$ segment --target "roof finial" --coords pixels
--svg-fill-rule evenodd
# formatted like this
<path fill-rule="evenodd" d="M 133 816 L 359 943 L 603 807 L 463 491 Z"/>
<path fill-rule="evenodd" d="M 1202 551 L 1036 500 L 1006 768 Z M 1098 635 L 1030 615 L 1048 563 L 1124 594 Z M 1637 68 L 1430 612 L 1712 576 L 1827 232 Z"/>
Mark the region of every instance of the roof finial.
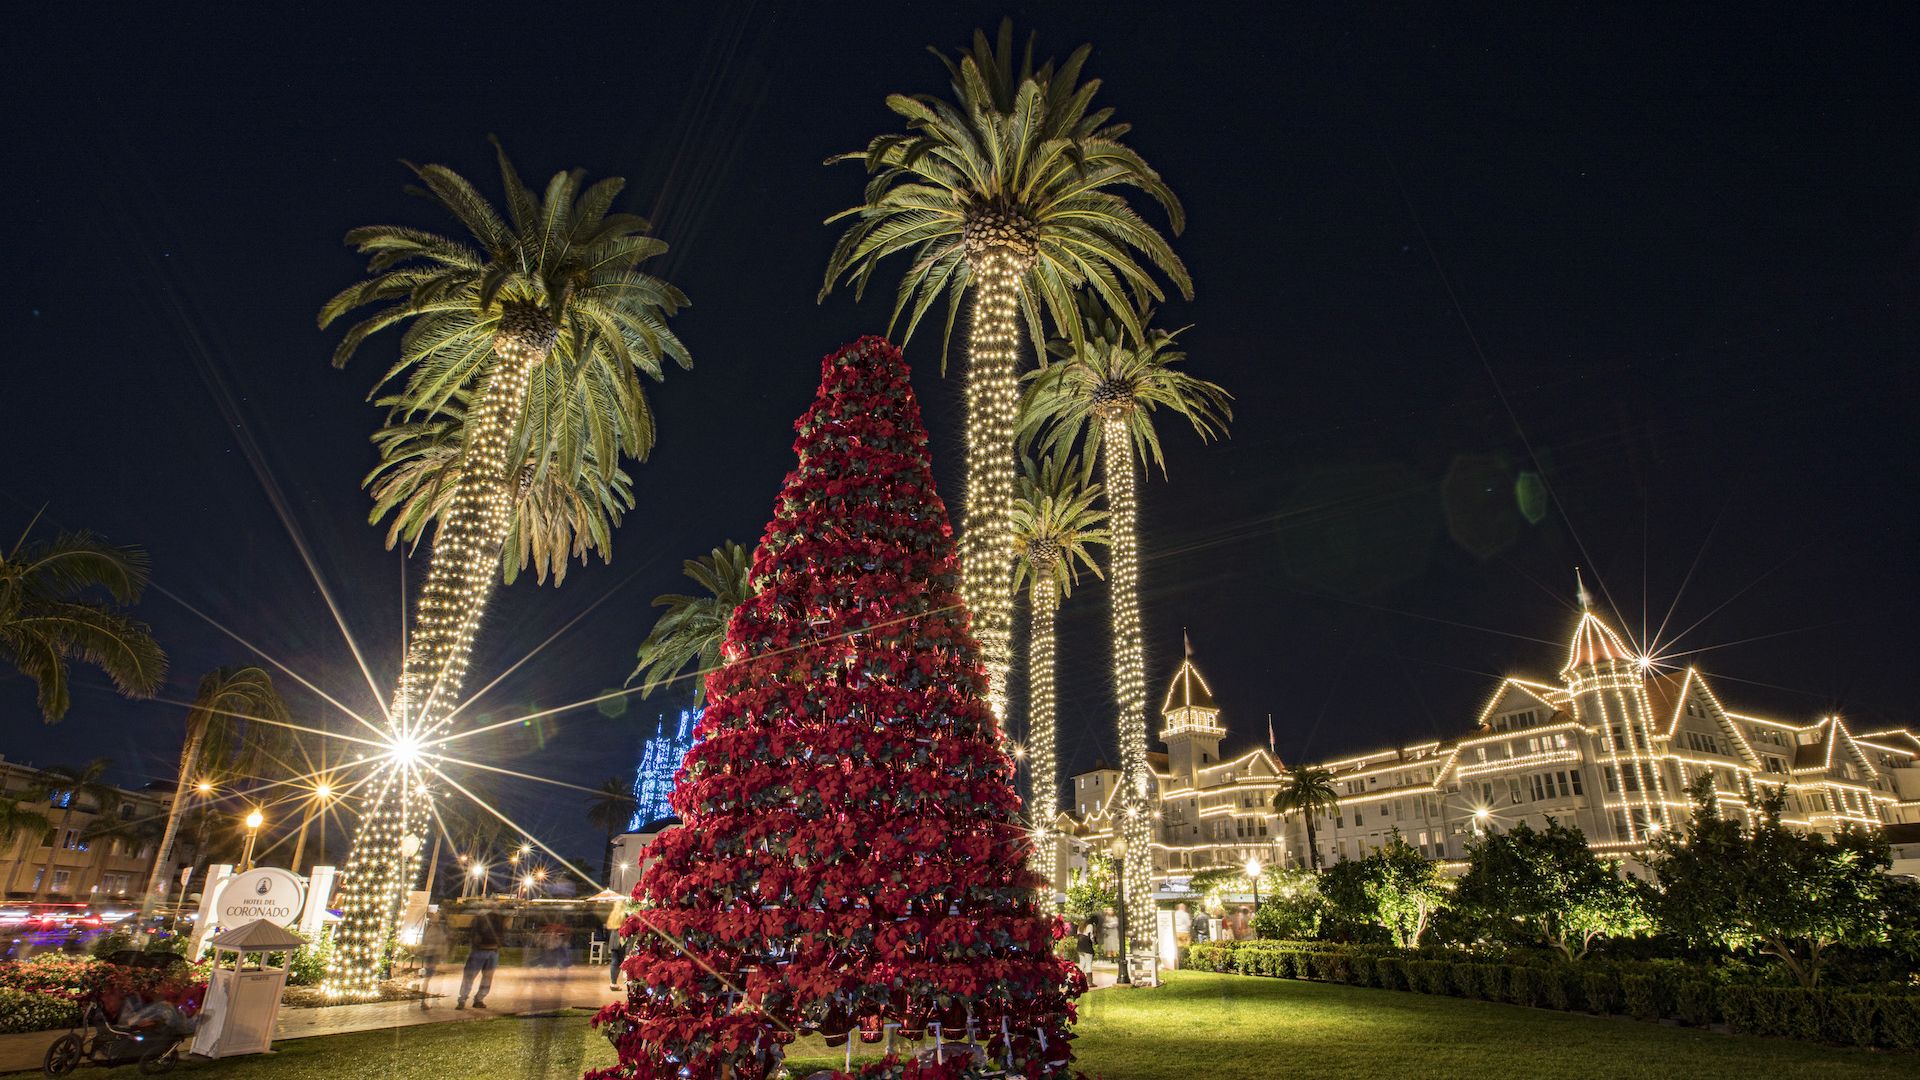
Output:
<path fill-rule="evenodd" d="M 1186 659 L 1190 660 L 1193 653 L 1190 638 L 1188 634 L 1187 628 L 1183 626 L 1183 636 L 1184 654 Z"/>
<path fill-rule="evenodd" d="M 1585 586 L 1580 567 L 1575 566 L 1576 580 L 1576 595 L 1577 601 L 1582 611 L 1592 610 L 1592 597 Z"/>

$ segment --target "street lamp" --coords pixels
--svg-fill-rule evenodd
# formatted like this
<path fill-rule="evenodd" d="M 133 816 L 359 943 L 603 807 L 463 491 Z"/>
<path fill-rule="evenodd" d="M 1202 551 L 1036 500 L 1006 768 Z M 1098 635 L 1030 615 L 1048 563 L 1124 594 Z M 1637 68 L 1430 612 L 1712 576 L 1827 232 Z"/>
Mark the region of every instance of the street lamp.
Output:
<path fill-rule="evenodd" d="M 479 882 L 480 894 L 483 900 L 486 896 L 486 891 L 490 883 L 488 875 L 488 869 L 483 863 L 475 862 L 469 869 L 469 876 Z"/>
<path fill-rule="evenodd" d="M 1249 856 L 1243 868 L 1252 883 L 1254 902 L 1254 910 L 1256 917 L 1260 906 L 1259 881 L 1262 868 L 1257 856 Z"/>
<path fill-rule="evenodd" d="M 1117 984 L 1131 986 L 1129 954 L 1129 933 L 1127 913 L 1125 861 L 1128 845 L 1124 835 L 1117 835 L 1113 841 L 1110 850 L 1115 860 L 1118 885 L 1118 905 L 1119 969 Z"/>
<path fill-rule="evenodd" d="M 247 835 L 242 860 L 242 871 L 252 869 L 252 855 L 258 831 L 264 821 L 263 815 L 256 809 L 248 813 L 244 820 L 247 831 Z"/>

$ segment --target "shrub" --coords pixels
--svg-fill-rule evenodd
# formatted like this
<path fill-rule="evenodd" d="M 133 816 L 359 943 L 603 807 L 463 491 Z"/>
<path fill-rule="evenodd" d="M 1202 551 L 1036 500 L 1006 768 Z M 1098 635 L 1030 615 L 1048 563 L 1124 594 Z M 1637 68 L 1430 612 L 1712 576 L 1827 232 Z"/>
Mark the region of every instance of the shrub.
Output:
<path fill-rule="evenodd" d="M 1397 990 L 1408 990 L 1408 975 L 1406 961 L 1393 957 L 1381 957 L 1375 963 L 1375 972 L 1378 984 L 1382 989 Z"/>
<path fill-rule="evenodd" d="M 288 984 L 297 986 L 316 985 L 323 981 L 333 946 L 333 936 L 325 935 L 317 944 L 309 942 L 294 953 L 288 965 Z"/>
<path fill-rule="evenodd" d="M 1426 960 L 1408 962 L 1410 987 L 1418 992 L 1432 994 L 1451 994 L 1451 964 L 1439 961 Z"/>
<path fill-rule="evenodd" d="M 1544 969 L 1543 982 L 1543 1003 L 1550 1008 L 1566 1011 L 1571 1011 L 1581 1008 L 1585 1000 L 1581 991 L 1583 981 L 1579 972 L 1569 965 L 1557 964 Z"/>
<path fill-rule="evenodd" d="M 1347 981 L 1352 985 L 1364 987 L 1378 986 L 1377 967 L 1378 959 L 1370 955 L 1358 954 L 1350 957 L 1348 961 Z"/>
<path fill-rule="evenodd" d="M 81 1007 L 72 999 L 52 994 L 17 989 L 9 987 L 0 987 L 0 1034 L 20 1033 L 53 1030 L 75 1026 L 79 1022 Z"/>
<path fill-rule="evenodd" d="M 1907 995 L 1897 996 L 1888 995 L 1880 998 L 1877 1013 L 1878 1028 L 1877 1043 L 1891 1049 L 1909 1051 L 1920 1050 L 1920 997 Z"/>
<path fill-rule="evenodd" d="M 1704 1026 L 1714 1023 L 1719 1017 L 1716 988 L 1710 980 L 1699 978 L 1683 978 L 1675 984 L 1673 999 L 1673 1016 L 1683 1023 L 1695 1026 Z"/>
<path fill-rule="evenodd" d="M 96 938 L 88 950 L 91 957 L 103 959 L 116 952 L 141 948 L 133 932 L 122 930 L 115 930 Z"/>
<path fill-rule="evenodd" d="M 1650 974 L 1626 974 L 1619 979 L 1625 1011 L 1636 1019 L 1644 1021 L 1657 1021 L 1668 1013 L 1659 979 Z"/>
<path fill-rule="evenodd" d="M 1730 986 L 1721 994 L 1722 1007 L 1733 1030 L 1746 1034 L 1776 1035 L 1802 1039 L 1818 1039 L 1820 1034 L 1818 991 L 1779 987 L 1751 986 Z"/>
<path fill-rule="evenodd" d="M 1591 968 L 1580 972 L 1580 991 L 1587 1011 L 1604 1015 L 1622 1011 L 1622 996 L 1619 978 L 1615 972 L 1602 968 Z"/>
<path fill-rule="evenodd" d="M 1546 999 L 1546 986 L 1549 974 L 1547 969 L 1527 966 L 1511 966 L 1505 969 L 1506 983 L 1505 1000 L 1516 1005 L 1535 1007 L 1542 1005 Z"/>
<path fill-rule="evenodd" d="M 1473 965 L 1465 963 L 1448 963 L 1450 988 L 1448 992 L 1454 996 L 1472 998 L 1478 996 L 1480 981 Z"/>
<path fill-rule="evenodd" d="M 1822 1012 L 1822 1037 L 1824 1041 L 1844 1045 L 1873 1046 L 1876 1040 L 1878 998 L 1873 994 L 1826 994 L 1825 1008 Z"/>
<path fill-rule="evenodd" d="M 1213 972 L 1224 972 L 1232 970 L 1234 952 L 1230 943 L 1218 942 L 1202 942 L 1192 945 L 1189 949 L 1187 958 L 1189 966 L 1198 970 Z"/>
<path fill-rule="evenodd" d="M 1498 1002 L 1506 1000 L 1506 966 L 1498 964 L 1481 964 L 1475 966 L 1477 970 L 1479 996 L 1484 1000 Z"/>

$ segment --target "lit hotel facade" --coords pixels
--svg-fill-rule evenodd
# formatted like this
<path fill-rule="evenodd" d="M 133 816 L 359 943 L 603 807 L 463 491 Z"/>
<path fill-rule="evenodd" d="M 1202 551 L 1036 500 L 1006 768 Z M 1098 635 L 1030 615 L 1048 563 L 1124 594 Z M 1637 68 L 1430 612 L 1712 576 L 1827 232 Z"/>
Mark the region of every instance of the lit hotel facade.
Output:
<path fill-rule="evenodd" d="M 1596 851 L 1634 860 L 1661 831 L 1683 826 L 1691 810 L 1686 790 L 1699 777 L 1710 774 L 1724 813 L 1744 819 L 1768 793 L 1785 788 L 1785 822 L 1825 833 L 1850 824 L 1873 828 L 1920 822 L 1920 738 L 1904 729 L 1857 731 L 1840 715 L 1788 720 L 1763 717 L 1734 708 L 1698 669 L 1666 670 L 1645 664 L 1601 617 L 1589 610 L 1578 617 L 1557 679 L 1505 678 L 1494 687 L 1476 721 L 1459 736 L 1315 764 L 1332 771 L 1339 806 L 1313 822 L 1322 865 L 1362 856 L 1386 844 L 1394 831 L 1430 858 L 1458 864 L 1474 836 L 1526 823 L 1541 829 L 1549 817 L 1580 828 Z M 1266 865 L 1309 866 L 1306 822 L 1273 812 L 1271 802 L 1289 768 L 1263 747 L 1226 760 L 1219 750 L 1228 733 L 1206 682 L 1189 657 L 1176 672 L 1162 702 L 1159 738 L 1166 751 L 1150 755 L 1156 880 L 1178 879 L 1206 869 L 1242 867 L 1251 857 Z M 1106 850 L 1117 830 L 1119 770 L 1102 765 L 1071 777 L 1072 806 L 1055 823 L 1062 847 L 1060 888 L 1088 850 Z"/>

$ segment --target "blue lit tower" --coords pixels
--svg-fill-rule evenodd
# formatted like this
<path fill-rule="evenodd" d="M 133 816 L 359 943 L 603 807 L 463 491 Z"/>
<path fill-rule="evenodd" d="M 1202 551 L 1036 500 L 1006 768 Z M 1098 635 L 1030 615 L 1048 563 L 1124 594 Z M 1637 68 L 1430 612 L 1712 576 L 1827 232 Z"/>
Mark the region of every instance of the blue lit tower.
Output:
<path fill-rule="evenodd" d="M 643 832 L 652 823 L 675 816 L 669 802 L 675 776 L 692 745 L 692 732 L 700 719 L 703 710 L 696 708 L 680 710 L 676 732 L 670 735 L 664 731 L 664 716 L 656 726 L 656 735 L 645 742 L 633 785 L 636 808 L 628 832 Z"/>

